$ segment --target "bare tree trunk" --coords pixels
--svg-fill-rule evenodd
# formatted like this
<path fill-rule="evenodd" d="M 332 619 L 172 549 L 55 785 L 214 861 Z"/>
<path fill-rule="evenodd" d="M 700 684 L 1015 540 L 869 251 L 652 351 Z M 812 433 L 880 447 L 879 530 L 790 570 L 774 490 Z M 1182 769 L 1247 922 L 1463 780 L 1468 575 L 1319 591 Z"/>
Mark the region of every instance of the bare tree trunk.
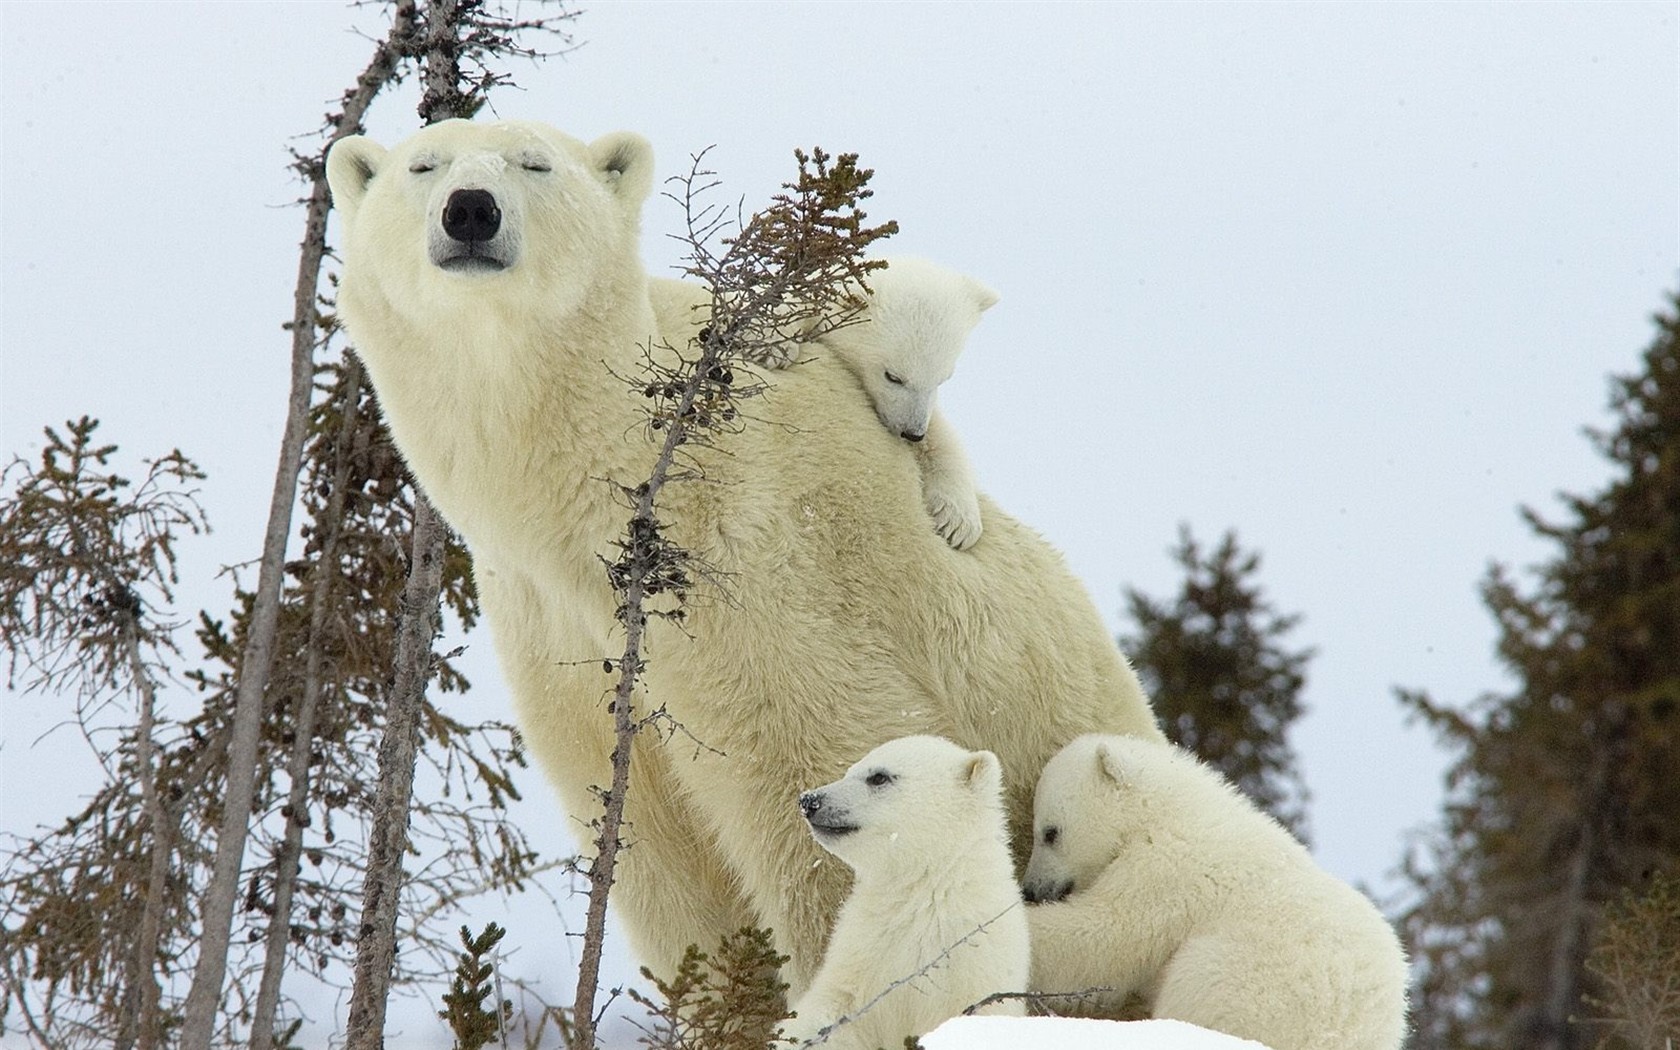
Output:
<path fill-rule="evenodd" d="M 396 920 L 403 882 L 403 859 L 408 847 L 409 815 L 419 732 L 419 715 L 430 670 L 433 640 L 436 632 L 445 528 L 428 502 L 416 487 L 413 539 L 414 558 L 403 598 L 396 657 L 397 665 L 379 757 L 379 787 L 370 817 L 367 870 L 346 1039 L 347 1050 L 377 1050 L 382 1046 L 387 1000 L 395 953 Z"/>
<path fill-rule="evenodd" d="M 380 1050 L 391 977 L 395 963 L 397 913 L 404 881 L 403 860 L 407 850 L 409 818 L 418 740 L 418 718 L 430 672 L 433 639 L 437 630 L 445 528 L 423 491 L 416 484 L 412 563 L 404 597 L 396 660 L 397 664 L 379 760 L 379 787 L 372 813 L 363 902 L 346 1038 L 346 1050 Z M 432 0 L 426 7 L 424 46 L 424 92 L 418 111 L 427 124 L 469 114 L 470 109 L 460 89 L 461 20 L 464 12 L 458 0 Z"/>
<path fill-rule="evenodd" d="M 208 1050 L 223 989 L 232 924 L 251 813 L 264 694 L 271 667 L 279 613 L 284 557 L 289 534 L 314 371 L 314 324 L 294 326 L 291 394 L 274 485 L 248 640 L 240 661 L 240 675 L 229 740 L 223 818 L 218 832 L 212 872 L 203 900 L 203 927 L 198 964 L 185 1005 L 181 1041 L 182 1050 Z M 324 216 L 326 190 L 318 188 L 315 194 Z M 312 276 L 307 287 L 316 287 Z"/>
<path fill-rule="evenodd" d="M 325 248 L 325 231 L 330 198 L 323 171 L 312 171 L 312 188 L 294 298 L 291 388 L 247 644 L 242 656 L 228 752 L 224 814 L 218 833 L 211 878 L 205 893 L 198 964 L 184 1007 L 180 1050 L 209 1050 L 225 979 L 233 917 L 251 814 L 264 694 L 269 677 L 279 613 L 285 551 L 289 536 L 314 376 L 316 337 L 316 300 Z M 414 0 L 402 0 L 396 5 L 391 31 L 346 99 L 333 140 L 359 130 L 369 103 L 390 80 L 408 49 L 415 22 Z"/>
<path fill-rule="evenodd" d="M 424 91 L 417 111 L 425 124 L 472 115 L 473 108 L 467 95 L 461 89 L 461 71 L 460 67 L 462 0 L 430 0 L 427 6 L 426 30 L 424 42 Z M 475 0 L 468 0 L 469 7 Z"/>
<path fill-rule="evenodd" d="M 345 399 L 327 505 L 316 523 L 323 536 L 314 568 L 304 680 L 295 716 L 293 749 L 288 766 L 289 792 L 285 810 L 286 830 L 281 845 L 274 858 L 275 874 L 273 914 L 267 934 L 264 965 L 253 1012 L 251 1039 L 253 1050 L 270 1050 L 281 985 L 291 938 L 292 901 L 299 869 L 303 832 L 308 820 L 309 772 L 321 686 L 322 647 L 337 569 L 336 558 L 350 465 L 350 448 L 359 416 L 361 381 L 360 360 L 349 354 L 344 381 Z"/>
<path fill-rule="evenodd" d="M 651 581 L 669 578 L 691 555 L 664 542 L 657 517 L 657 501 L 665 484 L 670 480 L 678 450 L 694 438 L 705 414 L 693 411 L 705 385 L 714 379 L 729 348 L 715 332 L 704 339 L 698 359 L 687 365 L 661 448 L 647 481 L 630 491 L 635 499 L 628 538 L 613 571 L 623 599 L 617 614 L 626 631 L 625 644 L 618 666 L 619 677 L 611 707 L 616 741 L 611 756 L 611 786 L 603 797 L 604 810 L 595 838 L 596 855 L 588 869 L 589 891 L 582 953 L 571 1021 L 570 1050 L 595 1050 L 597 1021 L 595 1007 L 609 895 L 614 879 L 630 775 L 633 739 L 638 728 L 633 707 L 635 686 L 644 666 L 641 655 L 648 614 L 645 607 Z"/>
<path fill-rule="evenodd" d="M 588 869 L 589 890 L 583 945 L 572 1015 L 570 1050 L 594 1050 L 596 1029 L 595 1004 L 604 939 L 608 900 L 614 877 L 628 787 L 635 724 L 632 718 L 633 689 L 641 667 L 640 654 L 646 618 L 640 615 L 646 591 L 639 578 L 626 591 L 626 604 L 632 613 L 627 622 L 626 644 L 620 666 L 620 677 L 612 705 L 616 741 L 611 755 L 612 785 L 604 797 L 604 810 L 595 840 L 596 854 Z"/>
<path fill-rule="evenodd" d="M 124 640 L 131 672 L 140 695 L 135 758 L 143 804 L 151 834 L 146 896 L 134 943 L 130 946 L 128 998 L 133 1005 L 129 1016 L 122 1018 L 116 1045 L 119 1050 L 138 1044 L 139 1050 L 154 1050 L 160 1037 L 159 1011 L 161 992 L 156 970 L 157 951 L 166 904 L 165 889 L 178 828 L 175 811 L 163 804 L 156 785 L 156 747 L 153 738 L 156 714 L 156 689 L 141 655 L 134 618 L 129 616 L 124 627 Z"/>

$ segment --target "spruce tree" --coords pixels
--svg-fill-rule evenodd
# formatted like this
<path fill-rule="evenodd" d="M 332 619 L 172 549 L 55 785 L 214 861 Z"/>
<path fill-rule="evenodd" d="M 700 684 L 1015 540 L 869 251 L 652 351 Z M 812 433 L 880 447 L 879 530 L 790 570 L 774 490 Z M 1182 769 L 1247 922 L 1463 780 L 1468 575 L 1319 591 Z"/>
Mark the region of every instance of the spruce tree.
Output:
<path fill-rule="evenodd" d="M 1404 868 L 1418 896 L 1405 921 L 1419 969 L 1415 1047 L 1523 1047 L 1552 1050 L 1628 1045 L 1597 1019 L 1591 1001 L 1602 993 L 1586 963 L 1604 932 L 1604 908 L 1651 874 L 1680 864 L 1680 464 L 1680 320 L 1672 300 L 1638 373 L 1612 380 L 1613 430 L 1588 433 L 1612 468 L 1610 481 L 1592 496 L 1564 496 L 1565 519 L 1555 524 L 1526 509 L 1529 526 L 1555 548 L 1527 586 L 1497 565 L 1483 583 L 1484 600 L 1499 624 L 1499 657 L 1519 684 L 1511 692 L 1487 694 L 1461 711 L 1404 690 L 1400 699 L 1456 750 L 1443 822 Z"/>
<path fill-rule="evenodd" d="M 1261 556 L 1242 551 L 1233 532 L 1227 532 L 1217 547 L 1205 555 L 1187 526 L 1181 526 L 1179 541 L 1171 553 L 1186 575 L 1175 598 L 1159 601 L 1129 587 L 1125 592 L 1127 610 L 1136 627 L 1135 634 L 1122 636 L 1120 643 L 1135 667 L 1169 738 L 1213 766 L 1305 842 L 1307 791 L 1286 734 L 1303 709 L 1300 697 L 1312 649 L 1287 649 L 1283 639 L 1299 623 L 1299 615 L 1279 615 L 1263 596 L 1257 578 Z"/>

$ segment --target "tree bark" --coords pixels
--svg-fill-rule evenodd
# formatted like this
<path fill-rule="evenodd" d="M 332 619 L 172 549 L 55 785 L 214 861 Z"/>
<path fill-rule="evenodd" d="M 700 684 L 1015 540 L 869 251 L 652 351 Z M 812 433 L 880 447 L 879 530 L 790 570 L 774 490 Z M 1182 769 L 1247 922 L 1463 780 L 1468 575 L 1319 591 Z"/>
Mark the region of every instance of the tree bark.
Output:
<path fill-rule="evenodd" d="M 361 381 L 360 361 L 349 355 L 343 384 L 346 392 L 327 505 L 317 523 L 323 539 L 314 568 L 304 680 L 295 715 L 293 748 L 288 765 L 289 794 L 285 813 L 286 831 L 275 857 L 273 912 L 265 943 L 265 958 L 251 1025 L 252 1050 L 270 1050 L 281 985 L 291 938 L 292 903 L 302 849 L 303 831 L 307 823 L 311 756 L 314 746 L 315 721 L 322 685 L 322 647 L 336 572 L 337 545 L 341 532 L 350 458 L 349 449 L 359 414 Z"/>
<path fill-rule="evenodd" d="M 416 488 L 412 565 L 403 598 L 396 657 L 397 665 L 379 758 L 379 786 L 370 820 L 367 869 L 346 1040 L 347 1050 L 377 1050 L 382 1047 L 386 1007 L 395 953 L 396 921 L 404 875 L 402 865 L 408 846 L 409 812 L 419 736 L 419 715 L 431 666 L 432 646 L 437 624 L 445 528 L 422 493 Z"/>
<path fill-rule="evenodd" d="M 364 894 L 346 1038 L 346 1050 L 378 1050 L 383 1047 L 383 1031 L 391 977 L 395 962 L 397 913 L 404 879 L 402 864 L 408 845 L 409 815 L 418 742 L 418 718 L 430 672 L 432 642 L 437 630 L 445 527 L 416 483 L 412 559 L 399 632 L 395 674 L 379 761 L 379 787 L 371 820 Z M 461 9 L 458 0 L 431 0 L 426 9 L 424 45 L 424 92 L 418 111 L 427 124 L 463 115 L 459 65 Z"/>
<path fill-rule="evenodd" d="M 225 980 L 232 925 L 252 808 L 264 696 L 271 668 L 279 614 L 285 553 L 291 525 L 314 376 L 316 337 L 316 307 L 330 198 L 321 161 L 312 175 L 304 241 L 294 293 L 291 387 L 247 643 L 242 654 L 228 752 L 223 820 L 218 831 L 211 876 L 203 901 L 202 933 L 197 968 L 184 1006 L 180 1050 L 209 1050 Z M 330 142 L 359 130 L 368 105 L 392 77 L 407 52 L 415 21 L 414 0 L 397 3 L 391 29 L 346 100 Z"/>
<path fill-rule="evenodd" d="M 140 693 L 139 721 L 136 730 L 136 753 L 137 775 L 151 835 L 146 897 L 134 943 L 130 946 L 128 998 L 133 1005 L 130 1015 L 122 1019 L 116 1046 L 120 1050 L 136 1045 L 141 1050 L 153 1050 L 159 1044 L 161 988 L 157 978 L 156 961 L 166 903 L 165 890 L 178 829 L 177 813 L 163 804 L 156 783 L 156 746 L 153 737 L 156 714 L 156 688 L 142 657 L 134 618 L 130 615 L 124 624 L 124 640 L 131 674 Z"/>
<path fill-rule="evenodd" d="M 658 456 L 646 482 L 637 487 L 626 555 L 619 564 L 627 570 L 619 619 L 626 629 L 625 645 L 618 664 L 619 677 L 611 707 L 614 723 L 614 748 L 611 754 L 611 785 L 603 797 L 604 808 L 595 839 L 596 855 L 588 870 L 589 891 L 582 954 L 572 1013 L 570 1050 L 596 1050 L 595 1006 L 610 890 L 614 880 L 630 774 L 633 742 L 638 726 L 633 716 L 634 690 L 643 666 L 641 654 L 648 613 L 645 609 L 649 581 L 667 564 L 658 542 L 657 500 L 670 478 L 677 453 L 698 427 L 693 408 L 706 377 L 718 368 L 724 348 L 720 340 L 712 336 L 703 343 L 701 356 L 689 367 Z"/>

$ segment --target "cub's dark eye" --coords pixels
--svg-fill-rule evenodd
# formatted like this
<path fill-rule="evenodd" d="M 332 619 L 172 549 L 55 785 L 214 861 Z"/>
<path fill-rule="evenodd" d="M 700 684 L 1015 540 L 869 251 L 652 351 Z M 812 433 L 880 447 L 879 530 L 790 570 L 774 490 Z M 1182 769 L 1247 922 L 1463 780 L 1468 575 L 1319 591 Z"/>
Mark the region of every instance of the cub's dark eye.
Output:
<path fill-rule="evenodd" d="M 879 770 L 872 773 L 867 777 L 865 782 L 868 786 L 876 788 L 885 786 L 893 782 L 893 776 L 889 773 L 883 770 Z"/>
<path fill-rule="evenodd" d="M 1059 827 L 1052 826 L 1044 829 L 1042 836 L 1042 840 L 1045 845 L 1054 846 L 1059 838 Z"/>
<path fill-rule="evenodd" d="M 904 379 L 889 370 L 884 372 L 884 378 L 890 383 L 894 385 L 904 385 Z"/>
<path fill-rule="evenodd" d="M 415 159 L 409 166 L 409 172 L 417 174 L 431 172 L 436 168 L 436 162 L 429 159 Z"/>
<path fill-rule="evenodd" d="M 526 157 L 521 160 L 521 166 L 525 171 L 546 173 L 552 170 L 551 164 L 547 159 L 540 157 Z"/>

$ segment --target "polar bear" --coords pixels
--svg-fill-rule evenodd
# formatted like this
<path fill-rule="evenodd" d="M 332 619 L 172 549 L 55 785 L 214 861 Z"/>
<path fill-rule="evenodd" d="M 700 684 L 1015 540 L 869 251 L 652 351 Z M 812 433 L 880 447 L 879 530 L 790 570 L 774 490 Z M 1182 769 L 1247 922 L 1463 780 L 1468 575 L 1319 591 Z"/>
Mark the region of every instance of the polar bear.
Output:
<path fill-rule="evenodd" d="M 854 375 L 829 354 L 772 374 L 753 423 L 714 448 L 690 449 L 708 482 L 667 485 L 659 508 L 669 537 L 726 571 L 721 592 L 692 604 L 682 625 L 650 621 L 638 704 L 663 709 L 685 732 L 637 734 L 627 809 L 629 848 L 621 854 L 612 900 L 635 953 L 659 974 L 673 973 L 687 944 L 711 945 L 748 923 L 772 929 L 795 997 L 809 983 L 846 885 L 844 870 L 825 864 L 790 799 L 797 786 L 828 781 L 881 741 L 924 732 L 994 751 L 1001 762 L 1017 860 L 1029 851 L 1031 790 L 1040 767 L 1065 742 L 1086 731 L 1162 737 L 1141 690 L 1084 589 L 1046 542 L 981 499 L 987 541 L 959 554 L 928 528 L 911 447 L 882 427 Z M 685 347 L 705 319 L 706 288 L 648 276 L 638 255 L 640 213 L 655 179 L 652 150 L 641 136 L 616 132 L 586 143 L 537 122 L 433 124 L 389 150 L 363 136 L 342 138 L 330 151 L 327 173 L 343 225 L 338 311 L 364 362 L 397 445 L 422 488 L 471 550 L 479 596 L 524 737 L 582 838 L 598 815 L 614 740 L 601 659 L 622 653 L 615 598 L 600 559 L 628 527 L 616 487 L 645 481 L 657 450 L 625 377 L 637 375 L 648 345 Z"/>
<path fill-rule="evenodd" d="M 1154 1017 L 1181 1020 L 1263 1043 L 1275 1050 L 1398 1050 L 1405 1036 L 1407 961 L 1391 927 L 1366 897 L 1321 869 L 1292 835 L 1196 758 L 1172 746 L 1130 738 L 1084 734 L 1047 763 L 1037 787 L 1034 814 L 1035 842 L 1025 877 L 1026 897 L 1038 903 L 1028 910 L 1034 943 L 1033 990 L 1068 992 L 1104 986 L 1111 1009 L 1133 992 L 1142 993 Z"/>
<path fill-rule="evenodd" d="M 883 426 L 912 443 L 920 467 L 923 501 L 937 531 L 954 549 L 965 550 L 979 540 L 983 528 L 974 476 L 953 427 L 936 406 L 937 389 L 951 376 L 968 337 L 983 313 L 998 302 L 998 294 L 973 278 L 917 257 L 892 257 L 869 277 L 864 309 L 856 321 L 831 330 L 817 340 L 850 369 L 870 399 Z"/>
<path fill-rule="evenodd" d="M 1028 975 L 1029 934 L 1008 845 L 999 760 L 988 751 L 971 752 L 941 737 L 918 735 L 889 741 L 862 758 L 838 781 L 802 794 L 797 801 L 816 842 L 854 870 L 854 887 L 835 920 L 824 959 L 808 991 L 794 1003 L 794 1018 L 782 1026 L 782 1036 L 802 1045 L 818 1040 L 832 1050 L 869 1050 L 900 1046 L 997 992 L 1025 992 Z M 1019 999 L 1009 999 L 982 1006 L 978 1012 L 1016 1017 L 1025 1013 Z"/>

